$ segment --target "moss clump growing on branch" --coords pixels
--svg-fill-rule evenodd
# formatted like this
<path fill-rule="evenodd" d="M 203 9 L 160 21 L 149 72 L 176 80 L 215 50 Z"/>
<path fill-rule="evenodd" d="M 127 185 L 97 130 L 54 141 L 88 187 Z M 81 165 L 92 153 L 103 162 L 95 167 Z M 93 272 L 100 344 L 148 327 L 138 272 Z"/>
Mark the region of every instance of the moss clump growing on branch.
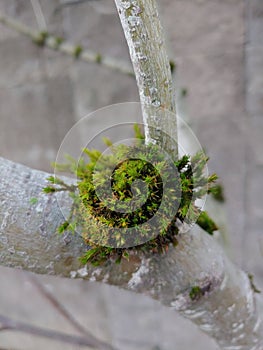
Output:
<path fill-rule="evenodd" d="M 211 193 L 211 194 L 215 200 L 219 202 L 223 202 L 225 201 L 224 192 L 222 185 L 218 184 L 215 184 L 210 190 L 209 188 L 209 193 Z"/>
<path fill-rule="evenodd" d="M 83 157 L 78 161 L 68 157 L 68 164 L 55 166 L 62 171 L 69 170 L 75 174 L 78 180 L 77 185 L 68 185 L 58 178 L 53 176 L 49 178 L 50 185 L 43 189 L 47 194 L 59 191 L 69 191 L 73 199 L 73 204 L 69 217 L 59 228 L 59 232 L 80 230 L 83 238 L 90 248 L 81 259 L 83 263 L 100 264 L 110 258 L 114 258 L 117 263 L 123 258 L 128 259 L 131 251 L 136 250 L 155 253 L 164 253 L 168 248 L 170 244 L 176 246 L 180 225 L 196 222 L 211 235 L 217 228 L 212 219 L 195 205 L 195 201 L 208 192 L 216 178 L 215 174 L 209 177 L 204 176 L 204 168 L 208 159 L 201 152 L 192 157 L 185 155 L 175 162 L 167 159 L 167 154 L 160 152 L 157 145 L 144 145 L 144 138 L 139 128 L 135 126 L 136 143 L 131 146 L 120 144 L 113 146 L 110 140 L 104 139 L 105 144 L 110 148 L 111 153 L 104 154 L 97 150 L 84 149 L 83 153 L 90 159 L 86 162 Z"/>
<path fill-rule="evenodd" d="M 33 40 L 33 42 L 39 46 L 44 46 L 49 36 L 49 33 L 46 31 L 42 31 L 38 33 Z"/>
<path fill-rule="evenodd" d="M 203 293 L 202 289 L 198 286 L 193 286 L 190 291 L 189 294 L 190 299 L 193 300 L 198 300 L 203 294 Z"/>
<path fill-rule="evenodd" d="M 172 60 L 170 60 L 169 63 L 172 75 L 175 71 L 176 69 L 176 63 Z"/>
<path fill-rule="evenodd" d="M 77 45 L 74 50 L 73 55 L 77 60 L 79 58 L 83 51 L 83 50 L 82 46 L 78 45 Z"/>

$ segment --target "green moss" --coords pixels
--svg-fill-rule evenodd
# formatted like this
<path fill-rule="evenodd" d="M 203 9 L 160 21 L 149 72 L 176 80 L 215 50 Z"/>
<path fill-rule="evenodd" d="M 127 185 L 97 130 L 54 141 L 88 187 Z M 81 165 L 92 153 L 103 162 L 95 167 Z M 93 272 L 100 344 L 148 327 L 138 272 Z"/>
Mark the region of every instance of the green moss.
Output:
<path fill-rule="evenodd" d="M 172 60 L 169 61 L 171 71 L 172 75 L 176 69 L 176 63 Z"/>
<path fill-rule="evenodd" d="M 38 203 L 38 199 L 34 197 L 30 198 L 30 204 L 33 205 L 34 205 Z"/>
<path fill-rule="evenodd" d="M 188 94 L 188 90 L 186 88 L 182 88 L 181 91 L 181 95 L 182 97 L 186 97 Z"/>
<path fill-rule="evenodd" d="M 33 42 L 39 46 L 44 46 L 48 37 L 49 37 L 49 33 L 46 31 L 42 31 L 36 35 L 33 40 Z"/>
<path fill-rule="evenodd" d="M 55 40 L 55 47 L 57 50 L 62 43 L 63 43 L 64 39 L 65 38 L 60 37 L 56 37 Z"/>
<path fill-rule="evenodd" d="M 144 140 L 145 136 L 144 138 L 143 130 L 141 130 L 140 126 L 137 124 L 134 125 L 134 130 L 135 138 L 139 139 L 140 140 Z"/>
<path fill-rule="evenodd" d="M 198 300 L 203 294 L 203 293 L 202 289 L 198 286 L 193 286 L 190 291 L 189 294 L 189 298 L 190 296 L 191 300 Z"/>
<path fill-rule="evenodd" d="M 223 202 L 225 201 L 223 188 L 222 185 L 218 184 L 217 184 L 213 186 L 209 191 L 214 199 L 219 202 Z"/>
<path fill-rule="evenodd" d="M 137 141 L 133 146 L 122 145 L 114 146 L 109 139 L 104 139 L 105 144 L 112 149 L 112 153 L 104 155 L 98 150 L 83 149 L 83 153 L 90 159 L 87 163 L 83 158 L 78 161 L 69 157 L 67 164 L 60 165 L 56 164 L 56 170 L 68 170 L 76 175 L 78 179 L 77 185 L 67 185 L 59 178 L 52 176 L 48 178 L 50 184 L 44 188 L 44 193 L 51 193 L 59 191 L 69 191 L 74 203 L 68 218 L 59 228 L 60 234 L 66 230 L 75 231 L 76 227 L 81 227 L 82 237 L 90 248 L 80 260 L 84 263 L 100 264 L 112 257 L 117 263 L 123 258 L 129 259 L 130 250 L 138 250 L 154 253 L 165 253 L 170 245 L 177 246 L 178 224 L 183 223 L 189 224 L 195 221 L 199 215 L 198 224 L 211 235 L 217 228 L 213 221 L 195 205 L 195 199 L 199 198 L 207 192 L 207 186 L 211 188 L 217 176 L 213 175 L 207 178 L 202 173 L 208 159 L 202 154 L 197 154 L 192 157 L 185 155 L 174 163 L 174 168 L 178 173 L 171 172 L 164 155 L 159 154 L 157 146 L 153 145 L 144 146 L 144 137 L 139 127 L 135 126 L 134 130 Z M 159 213 L 159 221 L 153 224 L 149 221 Z M 133 239 L 135 243 L 129 248 L 125 248 L 126 243 Z M 131 236 L 131 228 L 136 228 L 138 236 Z M 162 209 L 161 216 L 159 209 L 164 200 L 166 204 Z M 103 200 L 97 195 L 98 190 L 103 194 Z M 165 193 L 163 185 L 169 187 L 169 192 Z M 110 195 L 107 191 L 110 183 Z M 176 212 L 172 217 L 168 216 L 172 213 Z M 137 186 L 134 180 L 139 181 Z"/>
<path fill-rule="evenodd" d="M 98 53 L 96 56 L 96 62 L 100 64 L 102 61 L 102 55 Z"/>
<path fill-rule="evenodd" d="M 134 78 L 135 77 L 135 73 L 133 72 L 128 72 L 127 75 Z"/>
<path fill-rule="evenodd" d="M 80 57 L 80 56 L 83 51 L 83 50 L 82 46 L 78 45 L 77 45 L 74 50 L 73 55 L 76 59 Z"/>
<path fill-rule="evenodd" d="M 250 283 L 252 289 L 254 293 L 261 293 L 261 292 L 256 286 L 254 282 L 254 278 L 253 274 L 248 274 L 248 276 Z"/>
<path fill-rule="evenodd" d="M 207 212 L 204 211 L 200 213 L 200 215 L 197 220 L 197 224 L 208 233 L 211 235 L 213 235 L 213 232 L 217 230 L 218 230 L 218 228 L 216 224 L 214 222 L 209 216 L 207 213 Z"/>

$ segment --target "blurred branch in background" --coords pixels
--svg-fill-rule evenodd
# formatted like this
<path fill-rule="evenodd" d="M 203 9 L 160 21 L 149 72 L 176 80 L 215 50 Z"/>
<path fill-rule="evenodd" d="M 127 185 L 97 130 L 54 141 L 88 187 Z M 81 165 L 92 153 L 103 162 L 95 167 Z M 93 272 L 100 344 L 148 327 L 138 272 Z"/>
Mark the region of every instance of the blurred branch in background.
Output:
<path fill-rule="evenodd" d="M 79 45 L 75 45 L 66 41 L 62 38 L 52 34 L 47 31 L 37 31 L 6 15 L 0 12 L 0 23 L 32 39 L 34 43 L 40 46 L 49 48 L 63 53 L 86 62 L 96 63 L 107 67 L 131 76 L 134 76 L 134 73 L 131 64 L 108 56 L 102 55 L 100 53 L 85 49 Z"/>
<path fill-rule="evenodd" d="M 32 274 L 26 274 L 27 277 L 34 286 L 43 297 L 51 304 L 54 309 L 68 321 L 77 331 L 81 333 L 85 336 L 96 341 L 96 340 L 93 335 L 86 330 L 67 310 L 57 299 L 53 294 L 48 291 L 45 287 L 37 278 L 37 277 Z"/>
<path fill-rule="evenodd" d="M 59 6 L 60 7 L 75 5 L 80 4 L 85 2 L 89 2 L 98 1 L 100 0 L 64 0 L 63 2 L 62 0 Z"/>
<path fill-rule="evenodd" d="M 0 332 L 5 331 L 15 331 L 29 334 L 47 338 L 66 343 L 74 345 L 82 346 L 86 346 L 90 347 L 94 349 L 105 350 L 117 350 L 110 345 L 103 342 L 93 337 L 73 335 L 69 335 L 61 332 L 50 330 L 45 329 L 40 327 L 30 325 L 26 323 L 14 320 L 6 316 L 0 315 Z"/>
<path fill-rule="evenodd" d="M 115 10 L 113 6 L 112 7 L 112 2 L 108 0 L 62 0 L 64 1 L 60 1 L 60 5 L 55 9 L 55 12 L 57 12 L 66 7 L 74 6 L 75 5 L 79 5 L 85 3 L 89 3 L 89 4 L 96 12 L 104 14 L 111 14 L 115 13 Z"/>

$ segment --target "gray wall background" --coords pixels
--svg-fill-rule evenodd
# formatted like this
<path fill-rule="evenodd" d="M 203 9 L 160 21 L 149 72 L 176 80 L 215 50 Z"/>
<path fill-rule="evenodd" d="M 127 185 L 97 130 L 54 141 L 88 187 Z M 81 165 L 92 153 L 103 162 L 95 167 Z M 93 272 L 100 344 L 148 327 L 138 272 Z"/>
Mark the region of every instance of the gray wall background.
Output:
<path fill-rule="evenodd" d="M 263 251 L 263 208 L 262 204 L 263 136 L 263 0 L 159 0 L 160 13 L 166 33 L 170 57 L 176 62 L 175 82 L 180 114 L 193 129 L 210 157 L 209 172 L 217 172 L 225 188 L 226 201 L 225 206 L 229 245 L 232 258 L 243 268 L 254 274 L 257 285 L 263 287 L 262 255 Z M 114 103 L 138 100 L 136 85 L 133 78 L 97 65 L 81 62 L 46 48 L 39 48 L 27 38 L 0 24 L 0 155 L 35 168 L 51 171 L 50 162 L 54 160 L 60 144 L 68 130 L 82 117 L 98 108 Z M 111 287 L 73 280 L 46 277 L 37 277 L 41 283 L 62 302 L 67 309 L 91 331 L 123 349 L 177 350 L 187 349 L 194 344 L 196 349 L 216 349 L 215 344 L 188 322 L 174 313 L 143 297 L 123 292 Z M 74 43 L 123 60 L 129 60 L 126 44 L 112 0 L 87 1 L 73 6 L 61 6 L 62 0 L 40 0 L 48 31 L 61 36 Z M 0 268 L 0 313 L 38 325 L 75 333 L 74 330 L 38 292 L 25 272 Z M 0 332 L 0 346 L 9 349 L 56 349 L 73 348 L 54 342 L 15 333 Z M 38 25 L 30 0 L 0 0 L 0 11 L 36 29 Z M 181 97 L 182 88 L 187 88 L 187 96 Z"/>

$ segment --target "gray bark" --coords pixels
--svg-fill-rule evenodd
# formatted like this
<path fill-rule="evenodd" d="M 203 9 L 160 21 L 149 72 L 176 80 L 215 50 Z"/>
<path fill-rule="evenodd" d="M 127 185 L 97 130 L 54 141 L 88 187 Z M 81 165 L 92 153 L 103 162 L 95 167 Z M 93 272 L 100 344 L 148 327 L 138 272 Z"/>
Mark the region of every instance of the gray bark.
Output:
<path fill-rule="evenodd" d="M 42 190 L 48 183 L 46 179 L 48 174 L 43 172 L 32 170 L 22 165 L 16 164 L 1 158 L 0 163 L 1 182 L 0 185 L 0 201 L 1 205 L 0 214 L 0 260 L 2 265 L 6 266 L 27 269 L 39 273 L 56 274 L 68 276 L 71 268 L 80 266 L 77 258 L 84 250 L 84 246 L 79 237 L 59 236 L 56 232 L 56 228 L 65 220 L 57 203 L 56 196 L 48 195 L 44 194 Z M 60 193 L 61 199 L 66 208 L 70 209 L 71 202 L 68 196 L 64 193 Z M 32 198 L 37 198 L 37 204 L 31 204 Z"/>
<path fill-rule="evenodd" d="M 215 240 L 206 233 L 196 229 L 182 234 L 178 237 L 179 245 L 175 248 L 171 247 L 167 253 L 143 255 L 138 253 L 132 253 L 129 261 L 123 259 L 120 265 L 111 260 L 99 267 L 81 266 L 78 259 L 87 249 L 81 238 L 77 235 L 67 234 L 59 236 L 55 229 L 63 222 L 64 218 L 61 212 L 69 211 L 71 202 L 66 192 L 59 193 L 62 208 L 58 207 L 56 196 L 43 194 L 42 188 L 47 185 L 47 173 L 31 169 L 4 159 L 0 158 L 1 181 L 0 188 L 0 257 L 1 265 L 17 268 L 21 268 L 37 273 L 58 275 L 68 277 L 77 277 L 95 281 L 100 281 L 139 293 L 145 294 L 167 306 L 174 308 L 199 325 L 201 329 L 210 335 L 221 345 L 222 349 L 258 350 L 263 349 L 260 328 L 260 323 L 255 308 L 254 297 L 246 274 L 233 266 Z M 193 300 L 190 295 L 193 286 L 199 286 L 203 293 Z M 37 198 L 37 203 L 31 205 L 31 198 Z"/>
<path fill-rule="evenodd" d="M 175 96 L 169 62 L 165 45 L 163 32 L 159 17 L 155 0 L 137 0 L 133 1 L 119 0 L 115 0 L 117 8 L 127 41 L 139 91 L 145 129 L 146 142 L 151 142 L 156 143 L 175 157 L 177 156 L 177 138 Z"/>

